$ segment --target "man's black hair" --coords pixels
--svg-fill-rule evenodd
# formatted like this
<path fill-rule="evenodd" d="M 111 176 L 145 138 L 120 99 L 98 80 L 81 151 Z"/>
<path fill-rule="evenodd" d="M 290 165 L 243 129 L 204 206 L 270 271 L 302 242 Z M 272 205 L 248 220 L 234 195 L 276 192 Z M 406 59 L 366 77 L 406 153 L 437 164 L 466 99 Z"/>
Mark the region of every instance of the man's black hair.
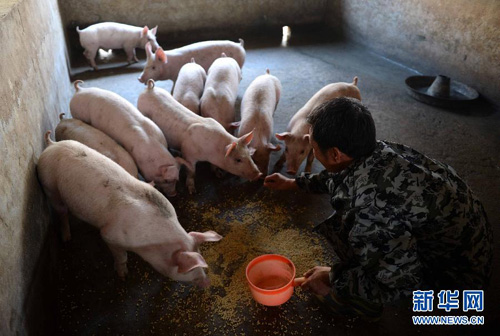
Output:
<path fill-rule="evenodd" d="M 376 131 L 373 119 L 367 108 L 358 99 L 344 97 L 340 97 L 324 103 L 319 106 L 312 111 L 307 118 L 308 123 L 312 125 L 312 138 L 323 152 L 331 148 L 336 147 L 344 153 L 355 159 L 370 155 L 376 147 Z"/>

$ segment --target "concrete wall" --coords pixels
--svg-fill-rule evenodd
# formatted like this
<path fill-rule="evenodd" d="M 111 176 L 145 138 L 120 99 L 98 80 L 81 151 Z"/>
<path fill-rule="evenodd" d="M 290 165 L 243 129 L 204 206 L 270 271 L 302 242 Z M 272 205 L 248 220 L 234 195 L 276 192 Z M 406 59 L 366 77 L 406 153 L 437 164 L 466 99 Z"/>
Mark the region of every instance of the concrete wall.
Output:
<path fill-rule="evenodd" d="M 223 32 L 227 35 L 243 29 L 260 29 L 266 26 L 272 26 L 288 24 L 306 24 L 323 22 L 324 10 L 327 0 L 192 0 L 144 0 L 140 1 L 134 0 L 115 1 L 111 0 L 60 0 L 60 4 L 64 27 L 72 31 L 78 24 L 82 27 L 99 22 L 110 21 L 125 23 L 138 26 L 147 25 L 151 28 L 158 24 L 160 36 L 179 37 L 185 38 L 189 34 L 195 34 L 199 36 L 210 36 L 206 33 L 212 34 Z"/>
<path fill-rule="evenodd" d="M 443 74 L 472 86 L 490 99 L 500 100 L 500 1 L 484 0 L 422 0 L 418 1 L 408 0 L 395 1 L 387 0 L 328 0 L 328 8 L 325 21 L 349 39 L 353 39 L 405 64 L 430 74 Z"/>
<path fill-rule="evenodd" d="M 71 93 L 66 57 L 66 50 L 57 0 L 19 0 L 3 2 L 0 8 L 0 58 L 1 62 L 0 71 L 1 84 L 0 89 L 0 285 L 0 335 L 44 334 L 53 323 L 53 319 L 48 317 L 52 310 L 51 305 L 55 304 L 54 265 L 57 242 L 54 238 L 54 229 L 49 224 L 49 208 L 36 177 L 36 161 L 44 147 L 43 136 L 46 130 L 52 129 L 58 119 L 58 113 L 66 111 Z"/>

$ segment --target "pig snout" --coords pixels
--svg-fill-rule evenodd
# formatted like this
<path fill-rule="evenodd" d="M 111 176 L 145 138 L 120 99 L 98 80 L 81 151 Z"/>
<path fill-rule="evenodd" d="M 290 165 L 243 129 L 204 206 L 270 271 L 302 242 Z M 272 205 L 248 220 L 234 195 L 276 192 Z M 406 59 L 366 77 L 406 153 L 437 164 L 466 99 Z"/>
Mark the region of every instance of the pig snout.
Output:
<path fill-rule="evenodd" d="M 159 183 L 155 185 L 157 186 L 157 188 L 165 195 L 168 197 L 175 197 L 177 194 L 176 187 L 176 183 Z"/>
<path fill-rule="evenodd" d="M 195 284 L 199 287 L 203 289 L 210 287 L 210 280 L 207 276 L 206 278 L 196 281 Z"/>
<path fill-rule="evenodd" d="M 263 174 L 259 177 L 262 179 L 267 175 L 269 162 L 262 162 L 257 163 L 258 170 Z"/>
<path fill-rule="evenodd" d="M 250 179 L 252 181 L 256 181 L 262 178 L 263 178 L 263 173 L 259 172 L 257 175 Z"/>
<path fill-rule="evenodd" d="M 290 161 L 287 160 L 286 166 L 286 170 L 287 174 L 292 175 L 296 175 L 300 164 L 292 157 Z"/>
<path fill-rule="evenodd" d="M 159 43 L 158 45 L 157 41 L 153 40 L 152 43 L 152 52 L 156 52 L 156 51 L 159 47 Z"/>
<path fill-rule="evenodd" d="M 144 78 L 142 77 L 144 76 L 140 76 L 139 78 L 138 76 L 138 80 L 139 82 L 144 84 L 145 82 Z"/>

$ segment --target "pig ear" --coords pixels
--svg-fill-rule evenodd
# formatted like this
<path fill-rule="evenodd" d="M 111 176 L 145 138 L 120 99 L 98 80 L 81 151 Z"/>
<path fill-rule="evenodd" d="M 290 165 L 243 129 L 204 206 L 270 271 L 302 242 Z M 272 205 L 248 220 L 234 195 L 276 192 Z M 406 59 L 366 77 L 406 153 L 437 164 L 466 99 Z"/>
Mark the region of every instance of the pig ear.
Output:
<path fill-rule="evenodd" d="M 256 148 L 252 147 L 248 147 L 249 155 L 251 156 L 255 154 L 256 150 Z"/>
<path fill-rule="evenodd" d="M 152 55 L 152 47 L 150 42 L 147 42 L 145 46 L 146 54 L 148 59 L 150 59 Z"/>
<path fill-rule="evenodd" d="M 310 135 L 309 134 L 305 134 L 303 137 L 303 140 L 309 142 Z"/>
<path fill-rule="evenodd" d="M 165 165 L 161 167 L 162 173 L 162 177 L 166 180 L 173 180 L 177 178 L 178 174 L 178 170 L 176 166 L 172 165 L 169 166 Z"/>
<path fill-rule="evenodd" d="M 250 132 L 244 135 L 239 138 L 238 142 L 243 142 L 245 146 L 246 145 L 247 145 L 252 141 L 255 129 Z"/>
<path fill-rule="evenodd" d="M 167 63 L 167 57 L 163 49 L 164 48 L 159 47 L 156 51 L 156 53 L 155 54 L 158 60 L 163 63 Z"/>
<path fill-rule="evenodd" d="M 267 149 L 269 149 L 271 151 L 277 151 L 281 150 L 281 146 L 280 145 L 276 145 L 269 143 L 267 145 Z"/>
<path fill-rule="evenodd" d="M 237 144 L 238 143 L 235 142 L 231 143 L 232 144 L 226 146 L 226 152 L 225 157 L 228 157 L 237 145 Z"/>
<path fill-rule="evenodd" d="M 280 133 L 276 133 L 275 136 L 277 139 L 282 141 L 286 139 L 286 138 L 290 136 L 290 133 L 288 132 L 284 132 Z"/>
<path fill-rule="evenodd" d="M 158 26 L 154 27 L 151 31 L 153 35 L 156 35 Z"/>
<path fill-rule="evenodd" d="M 194 232 L 189 232 L 189 234 L 194 240 L 197 245 L 199 245 L 205 242 L 214 242 L 218 241 L 222 239 L 222 236 L 213 231 L 207 231 L 202 233 L 200 232 L 196 232 L 192 231 Z"/>
<path fill-rule="evenodd" d="M 142 37 L 146 36 L 149 30 L 150 29 L 146 26 L 145 25 L 141 32 L 141 37 Z"/>
<path fill-rule="evenodd" d="M 175 262 L 178 267 L 178 272 L 182 274 L 190 271 L 198 267 L 202 267 L 207 268 L 208 266 L 206 262 L 199 252 L 193 252 L 180 251 L 174 254 Z"/>

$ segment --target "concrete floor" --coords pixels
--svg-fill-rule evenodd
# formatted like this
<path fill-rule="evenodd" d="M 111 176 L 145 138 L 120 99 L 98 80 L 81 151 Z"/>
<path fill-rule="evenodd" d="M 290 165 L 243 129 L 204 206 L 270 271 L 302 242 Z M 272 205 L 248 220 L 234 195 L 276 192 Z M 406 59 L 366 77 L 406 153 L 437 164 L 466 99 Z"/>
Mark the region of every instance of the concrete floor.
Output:
<path fill-rule="evenodd" d="M 354 76 L 358 76 L 363 101 L 371 111 L 377 126 L 378 138 L 406 144 L 434 158 L 450 164 L 470 185 L 484 204 L 496 236 L 493 275 L 490 288 L 486 290 L 484 313 L 486 326 L 426 327 L 412 325 L 411 301 L 386 309 L 380 322 L 372 323 L 356 318 L 333 315 L 312 297 L 299 291 L 284 305 L 274 308 L 265 308 L 252 301 L 248 291 L 244 291 L 234 305 L 234 313 L 230 319 L 222 314 L 219 305 L 228 294 L 222 287 L 213 287 L 205 292 L 163 278 L 137 256 L 129 254 L 129 275 L 125 281 L 120 281 L 113 270 L 112 256 L 92 226 L 72 220 L 72 241 L 61 246 L 60 285 L 58 291 L 58 329 L 60 335 L 223 335 L 286 335 L 417 334 L 479 334 L 500 324 L 500 253 L 499 249 L 500 193 L 500 115 L 496 109 L 485 103 L 466 111 L 451 111 L 428 106 L 414 100 L 405 93 L 404 78 L 419 73 L 353 44 L 332 41 L 328 35 L 311 32 L 294 33 L 287 47 L 280 46 L 282 36 L 278 33 L 261 36 L 243 36 L 247 53 L 237 106 L 250 82 L 267 68 L 282 81 L 282 95 L 275 117 L 274 131 L 283 131 L 292 115 L 319 89 L 329 83 L 341 81 L 351 82 Z M 235 177 L 215 178 L 206 164 L 201 164 L 196 179 L 198 194 L 189 197 L 182 182 L 179 187 L 180 194 L 171 200 L 177 211 L 179 219 L 187 231 L 215 229 L 229 238 L 233 228 L 230 220 L 224 221 L 226 215 L 235 223 L 249 223 L 249 229 L 255 230 L 276 225 L 256 217 L 262 214 L 284 211 L 279 228 L 296 230 L 302 236 L 325 248 L 325 253 L 309 263 L 296 266 L 303 271 L 332 257 L 324 242 L 308 233 L 311 227 L 329 215 L 330 207 L 327 196 L 267 191 L 260 183 L 249 183 Z M 102 70 L 93 73 L 79 58 L 73 68 L 73 79 L 83 79 L 85 84 L 111 90 L 123 96 L 135 105 L 139 94 L 145 87 L 136 80 L 145 62 L 124 67 L 124 54 L 117 53 L 109 63 L 100 62 Z M 221 250 L 231 242 L 223 240 L 203 249 L 203 254 Z M 223 274 L 215 263 L 210 265 L 209 275 Z M 173 82 L 163 80 L 158 86 L 170 90 Z M 232 265 L 229 276 L 242 277 L 235 273 L 240 265 Z M 307 254 L 305 249 L 289 257 L 293 260 Z M 272 248 L 262 249 L 266 253 L 284 251 Z M 315 161 L 313 171 L 321 171 L 321 165 Z M 159 43 L 168 48 L 179 46 L 166 43 Z M 213 213 L 215 208 L 216 216 L 206 216 L 206 212 Z M 458 312 L 440 315 L 463 315 Z M 142 50 L 138 58 L 146 59 Z M 273 163 L 280 154 L 273 155 Z"/>

